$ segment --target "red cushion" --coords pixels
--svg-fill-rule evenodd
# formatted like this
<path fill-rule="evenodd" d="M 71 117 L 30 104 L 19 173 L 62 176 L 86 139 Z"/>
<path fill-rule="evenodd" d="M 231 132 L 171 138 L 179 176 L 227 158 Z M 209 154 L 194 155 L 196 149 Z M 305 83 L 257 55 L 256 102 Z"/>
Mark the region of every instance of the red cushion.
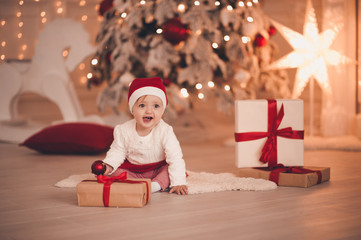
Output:
<path fill-rule="evenodd" d="M 108 126 L 91 123 L 66 123 L 52 126 L 45 128 L 31 136 L 19 145 L 47 154 L 96 154 L 108 150 L 113 140 L 113 128 Z"/>

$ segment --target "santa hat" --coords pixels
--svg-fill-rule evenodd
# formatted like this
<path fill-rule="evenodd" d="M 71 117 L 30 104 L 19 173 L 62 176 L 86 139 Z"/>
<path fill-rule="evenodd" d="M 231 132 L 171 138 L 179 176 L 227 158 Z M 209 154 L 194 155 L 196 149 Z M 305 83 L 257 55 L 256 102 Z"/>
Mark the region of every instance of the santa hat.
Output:
<path fill-rule="evenodd" d="M 161 79 L 158 77 L 154 77 L 156 78 L 140 78 L 134 79 L 129 87 L 128 98 L 128 102 L 130 111 L 132 114 L 132 109 L 135 103 L 141 96 L 148 95 L 152 95 L 156 96 L 160 98 L 163 104 L 164 109 L 165 109 L 168 102 L 166 92 L 166 90 L 163 84 Z"/>

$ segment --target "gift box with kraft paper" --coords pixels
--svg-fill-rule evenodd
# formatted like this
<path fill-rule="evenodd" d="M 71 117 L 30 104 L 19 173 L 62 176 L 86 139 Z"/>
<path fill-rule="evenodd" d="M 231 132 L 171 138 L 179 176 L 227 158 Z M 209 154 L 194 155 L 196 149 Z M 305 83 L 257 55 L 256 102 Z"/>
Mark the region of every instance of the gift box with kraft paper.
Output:
<path fill-rule="evenodd" d="M 312 170 L 316 172 L 303 174 L 295 173 L 280 173 L 279 177 L 278 186 L 296 187 L 300 187 L 307 188 L 326 181 L 330 180 L 330 167 L 315 167 L 309 166 L 311 167 L 302 167 L 305 169 Z M 260 178 L 270 180 L 270 176 L 271 172 L 270 170 L 264 170 L 256 168 L 239 168 L 238 171 L 238 177 L 245 177 Z M 321 174 L 316 174 L 318 170 Z M 319 175 L 321 176 L 319 180 Z"/>
<path fill-rule="evenodd" d="M 120 181 L 118 182 L 116 181 L 112 183 L 110 187 L 109 202 L 109 207 L 142 207 L 150 201 L 151 195 L 151 179 L 145 179 L 127 178 L 125 182 Z M 84 180 L 77 185 L 78 206 L 104 206 L 103 194 L 104 184 L 102 183 L 98 183 L 96 177 Z M 130 183 L 126 181 L 135 181 Z"/>
<path fill-rule="evenodd" d="M 276 163 L 286 166 L 304 166 L 304 143 L 303 139 L 304 129 L 304 109 L 302 100 L 281 99 L 271 100 L 260 99 L 258 100 L 239 100 L 235 101 L 235 117 L 236 157 L 236 167 L 240 168 L 249 167 L 267 167 L 270 163 L 260 161 L 262 150 L 268 140 L 269 136 L 276 136 L 276 139 L 271 143 L 276 143 L 269 149 L 273 149 L 276 153 Z M 269 122 L 273 120 L 278 126 L 272 133 L 269 129 Z M 249 140 L 249 135 L 260 134 L 264 135 L 270 133 L 268 136 L 260 137 Z M 277 106 L 273 105 L 274 114 L 272 120 L 270 115 L 271 101 Z M 280 118 L 280 110 L 283 105 L 283 116 Z M 241 135 L 247 137 L 240 140 L 237 137 Z M 286 130 L 289 132 L 285 134 Z M 287 134 L 292 136 L 287 136 Z"/>

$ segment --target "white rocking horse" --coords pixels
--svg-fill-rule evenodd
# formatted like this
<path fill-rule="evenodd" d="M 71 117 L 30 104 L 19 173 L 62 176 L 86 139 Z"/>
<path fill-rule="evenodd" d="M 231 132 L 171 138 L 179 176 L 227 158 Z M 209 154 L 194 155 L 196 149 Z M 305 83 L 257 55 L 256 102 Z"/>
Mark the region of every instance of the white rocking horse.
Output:
<path fill-rule="evenodd" d="M 90 43 L 88 34 L 81 23 L 75 21 L 70 19 L 56 19 L 45 26 L 43 31 L 39 36 L 34 55 L 30 63 L 25 66 L 16 66 L 15 64 L 7 63 L 0 65 L 0 121 L 13 121 L 17 120 L 17 101 L 23 92 L 33 92 L 45 97 L 55 103 L 59 108 L 63 117 L 64 121 L 76 121 L 83 117 L 83 112 L 69 76 L 69 72 L 73 71 L 78 64 L 87 56 L 96 50 Z M 68 57 L 63 57 L 62 53 L 66 48 L 69 52 Z"/>

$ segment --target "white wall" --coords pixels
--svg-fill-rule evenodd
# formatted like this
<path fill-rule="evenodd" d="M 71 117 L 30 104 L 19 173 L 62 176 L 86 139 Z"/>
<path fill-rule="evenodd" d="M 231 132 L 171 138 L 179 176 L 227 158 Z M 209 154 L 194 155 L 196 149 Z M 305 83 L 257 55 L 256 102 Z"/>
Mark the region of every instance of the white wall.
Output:
<path fill-rule="evenodd" d="M 0 55 L 5 54 L 8 59 L 17 59 L 22 52 L 24 55 L 24 59 L 31 58 L 38 34 L 43 27 L 41 12 L 46 11 L 47 22 L 57 17 L 69 17 L 81 21 L 82 15 L 87 15 L 88 19 L 83 22 L 94 42 L 100 24 L 98 14 L 95 7 L 101 0 L 86 0 L 86 6 L 79 6 L 80 0 L 64 0 L 60 1 L 65 10 L 62 14 L 56 13 L 58 0 L 42 0 L 38 2 L 31 0 L 25 0 L 23 6 L 18 6 L 18 1 L 12 0 L 0 0 L 0 21 L 4 19 L 8 22 L 4 26 L 0 26 L 0 42 L 6 40 L 6 47 L 0 47 Z M 315 134 L 322 134 L 321 120 L 328 129 L 335 130 L 326 132 L 326 135 L 335 135 L 353 133 L 355 128 L 355 99 L 355 70 L 353 65 L 342 68 L 329 68 L 331 82 L 336 93 L 333 101 L 341 110 L 342 118 L 330 121 L 333 118 L 326 114 L 321 115 L 322 109 L 326 109 L 329 100 L 322 96 L 321 88 L 315 83 L 314 125 Z M 352 14 L 355 0 L 312 0 L 320 30 L 327 28 L 333 24 L 335 13 L 345 24 L 344 28 L 337 38 L 331 48 L 339 51 L 349 57 L 354 58 L 355 53 L 354 44 L 354 18 Z M 266 15 L 284 25 L 302 34 L 306 7 L 306 0 L 262 0 L 263 10 Z M 54 104 L 43 98 L 32 94 L 27 94 L 20 99 L 19 110 L 21 114 L 34 120 L 53 121 L 61 118 L 60 112 Z M 83 61 L 86 65 L 85 70 L 77 69 L 71 74 L 72 80 L 75 87 L 85 115 L 98 113 L 95 102 L 96 96 L 103 86 L 93 88 L 89 91 L 86 87 L 84 79 L 89 69 L 90 58 Z M 278 33 L 271 38 L 278 45 L 280 57 L 292 51 L 291 47 Z M 305 102 L 305 118 L 306 132 L 309 128 L 309 118 L 310 114 L 309 107 L 309 87 L 306 87 L 301 97 Z M 296 69 L 289 69 L 290 80 L 294 79 Z M 21 30 L 23 34 L 23 38 L 18 40 L 16 34 Z M 29 45 L 24 52 L 21 48 L 23 44 Z M 18 25 L 21 20 L 25 25 L 20 29 Z M 16 14 L 20 9 L 22 16 L 16 18 Z M 334 9 L 342 9 L 336 14 Z M 343 127 L 339 127 L 340 122 L 344 122 Z M 46 107 L 39 108 L 39 104 Z M 48 111 L 38 110 L 44 108 Z M 332 116 L 336 116 L 330 111 Z M 293 82 L 290 87 L 292 90 Z"/>

